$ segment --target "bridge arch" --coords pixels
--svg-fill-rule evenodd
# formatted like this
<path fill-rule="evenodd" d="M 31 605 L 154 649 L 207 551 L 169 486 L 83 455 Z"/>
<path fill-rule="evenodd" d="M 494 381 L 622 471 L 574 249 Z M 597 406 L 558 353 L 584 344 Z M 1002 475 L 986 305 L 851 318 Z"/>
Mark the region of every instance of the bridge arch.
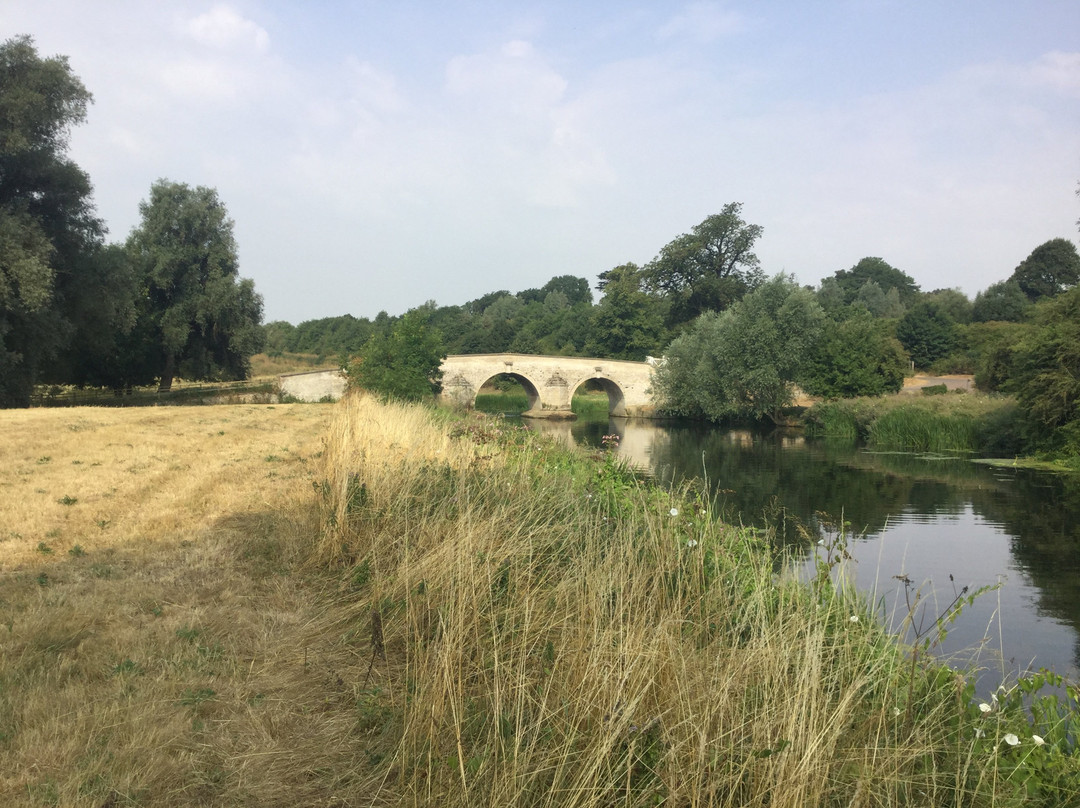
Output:
<path fill-rule="evenodd" d="M 625 417 L 627 413 L 625 403 L 625 394 L 617 382 L 605 376 L 597 375 L 595 373 L 579 379 L 576 384 L 572 385 L 569 393 L 571 401 L 578 390 L 588 382 L 593 381 L 599 382 L 601 389 L 608 395 L 608 411 L 610 416 L 619 417 Z"/>
<path fill-rule="evenodd" d="M 649 394 L 652 366 L 646 363 L 592 358 L 509 354 L 487 354 L 483 355 L 454 355 L 446 357 L 442 365 L 443 383 L 442 401 L 471 409 L 482 385 L 499 374 L 508 374 L 521 382 L 529 399 L 529 409 L 523 414 L 527 417 L 572 418 L 571 402 L 574 392 L 589 379 L 596 379 L 608 395 L 609 411 L 612 416 L 651 417 L 656 413 Z"/>
<path fill-rule="evenodd" d="M 499 371 L 480 382 L 476 389 L 476 393 L 472 396 L 472 400 L 468 405 L 470 408 L 475 405 L 475 400 L 481 389 L 491 381 L 501 376 L 512 378 L 520 384 L 526 395 L 527 401 L 527 406 L 526 411 L 530 411 L 539 407 L 541 399 L 539 391 L 536 384 L 524 374 L 505 371 Z"/>

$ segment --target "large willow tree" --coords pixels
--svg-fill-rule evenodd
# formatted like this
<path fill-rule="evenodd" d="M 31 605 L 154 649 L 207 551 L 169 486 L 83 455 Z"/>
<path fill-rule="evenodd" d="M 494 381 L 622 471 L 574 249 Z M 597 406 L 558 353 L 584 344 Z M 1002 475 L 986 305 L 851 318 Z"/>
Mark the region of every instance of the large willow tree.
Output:
<path fill-rule="evenodd" d="M 140 320 L 148 341 L 145 347 L 155 364 L 161 391 L 169 390 L 176 375 L 189 379 L 229 380 L 247 378 L 251 356 L 260 350 L 265 338 L 261 327 L 262 301 L 251 280 L 240 278 L 233 224 L 215 189 L 161 180 L 153 184 L 149 200 L 140 203 L 141 224 L 129 235 L 128 252 L 147 288 Z"/>

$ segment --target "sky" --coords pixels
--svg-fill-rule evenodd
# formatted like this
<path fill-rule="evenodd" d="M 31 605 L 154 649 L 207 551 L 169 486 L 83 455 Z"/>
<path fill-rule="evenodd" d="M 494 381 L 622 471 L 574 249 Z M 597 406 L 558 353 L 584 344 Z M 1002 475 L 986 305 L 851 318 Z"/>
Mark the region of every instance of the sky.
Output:
<path fill-rule="evenodd" d="M 216 188 L 235 223 L 241 271 L 263 296 L 266 321 L 402 313 L 427 301 L 456 305 L 501 288 L 516 292 L 566 274 L 589 278 L 625 262 L 648 263 L 664 245 L 732 202 L 741 202 L 743 219 L 765 229 L 756 250 L 766 274 L 788 273 L 808 285 L 873 255 L 910 274 L 923 289 L 958 288 L 970 296 L 1007 276 L 1035 247 L 1052 238 L 1078 239 L 1080 160 L 1080 1 L 1063 0 L 720 0 L 716 2 L 512 2 L 321 2 L 317 0 L 1 0 L 0 36 L 30 34 L 42 56 L 64 55 L 95 98 L 86 122 L 71 133 L 70 156 L 89 174 L 110 241 L 123 241 L 139 222 L 139 205 L 158 178 Z"/>

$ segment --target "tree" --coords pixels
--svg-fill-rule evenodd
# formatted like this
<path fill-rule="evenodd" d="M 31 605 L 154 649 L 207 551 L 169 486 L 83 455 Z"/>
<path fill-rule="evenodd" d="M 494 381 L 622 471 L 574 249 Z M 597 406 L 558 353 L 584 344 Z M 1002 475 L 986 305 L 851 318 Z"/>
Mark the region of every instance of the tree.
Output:
<path fill-rule="evenodd" d="M 664 324 L 665 306 L 663 300 L 642 290 L 642 273 L 637 265 L 630 263 L 606 271 L 600 275 L 603 298 L 592 310 L 592 335 L 586 346 L 586 353 L 597 356 L 642 361 L 649 354 L 659 354 L 664 344 L 667 332 Z"/>
<path fill-rule="evenodd" d="M 873 281 L 885 295 L 892 289 L 896 289 L 901 302 L 906 306 L 914 302 L 919 289 L 914 279 L 905 273 L 893 267 L 880 257 L 865 257 L 849 270 L 839 270 L 834 273 L 834 278 L 844 293 L 845 303 L 853 303 L 866 282 Z"/>
<path fill-rule="evenodd" d="M 972 309 L 972 319 L 976 322 L 989 322 L 993 321 L 1014 322 L 1021 322 L 1032 304 L 1016 279 L 1012 278 L 992 284 L 985 291 L 977 293 Z"/>
<path fill-rule="evenodd" d="M 719 421 L 730 418 L 779 419 L 780 410 L 791 403 L 794 383 L 803 373 L 805 358 L 819 336 L 825 317 L 812 292 L 799 286 L 792 278 L 780 275 L 765 283 L 722 313 L 709 312 L 698 318 L 687 332 L 675 340 L 665 352 L 666 362 L 657 368 L 652 385 L 662 409 L 677 414 Z"/>
<path fill-rule="evenodd" d="M 592 295 L 588 281 L 584 278 L 577 277 L 570 275 L 555 276 L 539 289 L 528 289 L 518 293 L 517 297 L 526 303 L 537 302 L 543 302 L 548 295 L 553 292 L 558 292 L 565 295 L 570 305 L 574 305 L 581 302 L 592 303 Z"/>
<path fill-rule="evenodd" d="M 941 288 L 923 294 L 921 299 L 936 303 L 955 323 L 963 325 L 971 322 L 973 318 L 973 305 L 971 300 L 960 290 L 956 288 Z"/>
<path fill-rule="evenodd" d="M 977 389 L 988 392 L 997 392 L 1005 389 L 1013 375 L 1014 355 L 1016 347 L 1031 330 L 1030 324 L 997 320 L 971 323 L 966 329 L 965 340 L 974 359 L 974 379 Z"/>
<path fill-rule="evenodd" d="M 102 247 L 104 230 L 93 209 L 89 177 L 66 156 L 70 129 L 84 121 L 92 96 L 70 68 L 66 57 L 39 58 L 31 38 L 23 35 L 0 44 L 0 406 L 27 406 L 34 383 L 72 339 L 72 307 L 84 306 L 88 290 L 82 274 L 91 264 L 94 253 Z M 100 295 L 90 288 L 91 300 L 100 300 Z"/>
<path fill-rule="evenodd" d="M 1063 443 L 1074 453 L 1080 454 L 1080 286 L 1037 305 L 1032 327 L 1013 352 L 1013 373 L 1005 388 L 1016 393 L 1022 410 L 1028 415 L 1034 437 L 1056 443 Z"/>
<path fill-rule="evenodd" d="M 867 280 L 859 290 L 852 304 L 863 308 L 875 317 L 895 319 L 903 316 L 905 309 L 900 300 L 897 288 L 893 287 L 886 292 L 882 290 L 878 283 L 873 280 Z"/>
<path fill-rule="evenodd" d="M 861 396 L 875 396 L 897 392 L 902 388 L 907 360 L 904 349 L 892 334 L 888 325 L 861 307 L 853 307 L 842 313 L 840 319 L 826 322 L 817 341 L 810 351 L 804 368 L 799 378 L 799 384 L 807 394 L 828 398 L 841 398 Z"/>
<path fill-rule="evenodd" d="M 1053 297 L 1080 282 L 1080 257 L 1074 244 L 1063 238 L 1055 238 L 1035 248 L 1029 256 L 1017 266 L 1011 277 L 1016 281 L 1029 300 L 1034 302 L 1044 297 Z"/>
<path fill-rule="evenodd" d="M 350 386 L 361 388 L 388 398 L 415 401 L 426 399 L 441 391 L 441 365 L 446 356 L 438 332 L 428 327 L 430 312 L 415 309 L 402 316 L 389 333 L 375 332 L 356 357 L 346 365 L 346 373 Z"/>
<path fill-rule="evenodd" d="M 741 203 L 728 203 L 719 213 L 708 217 L 686 234 L 681 235 L 663 247 L 658 256 L 643 269 L 644 290 L 664 295 L 670 303 L 669 325 L 674 327 L 687 322 L 705 311 L 722 311 L 760 285 L 764 278 L 759 260 L 752 249 L 764 230 L 761 226 L 748 224 L 741 217 Z"/>
<path fill-rule="evenodd" d="M 250 371 L 249 358 L 263 347 L 264 333 L 260 327 L 263 303 L 251 280 L 239 278 L 233 223 L 215 190 L 200 186 L 193 189 L 185 184 L 160 180 L 152 185 L 150 199 L 140 204 L 141 224 L 131 233 L 126 246 L 146 285 L 147 316 L 158 360 L 157 369 L 161 391 L 169 390 L 177 373 L 188 379 L 244 379 Z"/>
<path fill-rule="evenodd" d="M 946 357 L 956 349 L 959 343 L 959 337 L 955 323 L 944 309 L 934 301 L 925 301 L 917 304 L 909 310 L 897 325 L 896 336 L 918 368 L 928 368 L 934 361 Z"/>
<path fill-rule="evenodd" d="M 133 386 L 151 383 L 155 377 L 152 364 L 144 354 L 144 336 L 138 326 L 141 282 L 123 245 L 112 244 L 84 253 L 77 262 L 77 270 L 68 281 L 63 292 L 64 306 L 71 336 L 50 365 L 42 371 L 42 381 L 47 383 L 110 387 L 116 390 L 129 389 Z"/>

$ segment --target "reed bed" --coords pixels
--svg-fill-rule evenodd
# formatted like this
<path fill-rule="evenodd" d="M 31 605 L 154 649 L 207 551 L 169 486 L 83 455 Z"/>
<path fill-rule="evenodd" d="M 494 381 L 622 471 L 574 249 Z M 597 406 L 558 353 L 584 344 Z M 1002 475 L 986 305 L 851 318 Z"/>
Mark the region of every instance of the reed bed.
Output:
<path fill-rule="evenodd" d="M 916 398 L 908 396 L 848 399 L 815 403 L 804 417 L 808 435 L 864 442 L 872 448 L 930 452 L 969 452 L 1007 454 L 1020 450 L 1021 425 L 1015 401 L 1010 397 L 968 394 Z"/>

